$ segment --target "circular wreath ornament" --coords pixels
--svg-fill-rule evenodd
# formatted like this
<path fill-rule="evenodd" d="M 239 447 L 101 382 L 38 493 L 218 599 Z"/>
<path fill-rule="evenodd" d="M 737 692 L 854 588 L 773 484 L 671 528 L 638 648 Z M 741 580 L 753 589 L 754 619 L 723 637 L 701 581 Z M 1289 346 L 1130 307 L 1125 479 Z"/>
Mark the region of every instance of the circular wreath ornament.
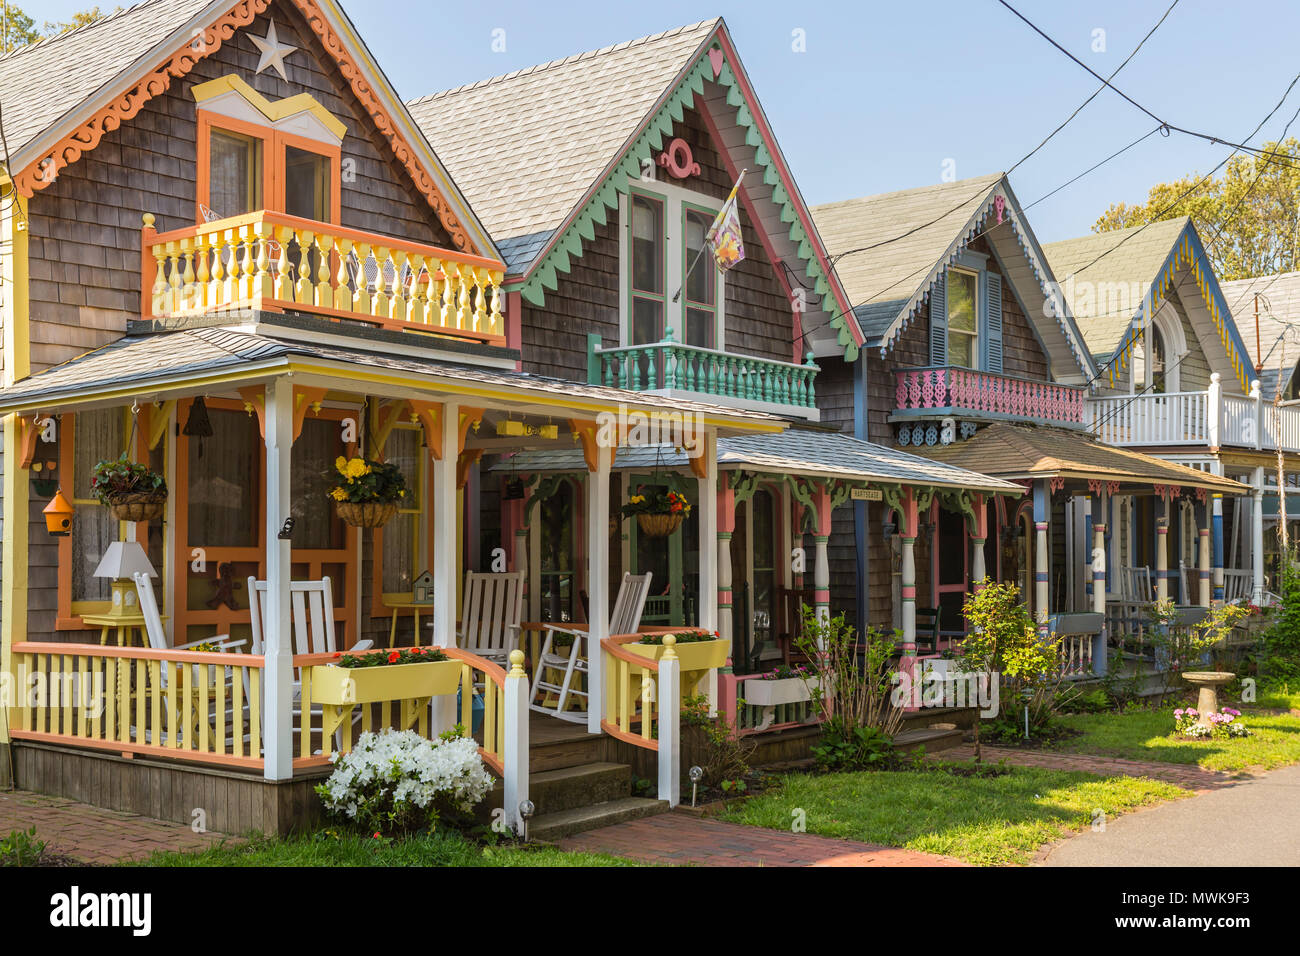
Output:
<path fill-rule="evenodd" d="M 361 528 L 375 528 L 383 526 L 398 512 L 400 502 L 406 497 L 405 478 L 397 465 L 358 457 L 348 458 L 341 456 L 336 459 L 333 477 L 337 484 L 328 492 L 341 519 L 350 526 Z"/>

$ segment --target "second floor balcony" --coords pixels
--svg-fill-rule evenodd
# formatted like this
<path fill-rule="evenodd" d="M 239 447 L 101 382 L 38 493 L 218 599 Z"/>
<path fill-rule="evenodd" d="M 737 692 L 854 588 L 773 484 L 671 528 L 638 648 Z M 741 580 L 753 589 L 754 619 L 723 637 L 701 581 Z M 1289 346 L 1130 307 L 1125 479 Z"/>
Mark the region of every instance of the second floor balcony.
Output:
<path fill-rule="evenodd" d="M 814 382 L 819 369 L 810 352 L 805 363 L 799 364 L 677 343 L 670 330 L 662 341 L 650 344 L 604 348 L 600 334 L 588 334 L 588 383 L 638 391 L 659 392 L 724 405 L 758 410 L 819 421 Z"/>
<path fill-rule="evenodd" d="M 1090 398 L 1087 402 L 1088 429 L 1105 443 L 1123 446 L 1229 448 L 1292 452 L 1300 452 L 1300 406 L 1288 403 L 1276 404 L 1263 398 L 1256 382 L 1248 396 L 1225 394 L 1216 372 L 1207 390 L 1169 393 L 1148 393 Z"/>
<path fill-rule="evenodd" d="M 264 210 L 162 233 L 154 232 L 152 215 L 145 215 L 142 242 L 142 278 L 146 318 L 180 318 L 249 309 L 276 312 L 299 312 L 372 326 L 436 334 L 497 345 L 505 344 L 502 283 L 504 265 L 498 261 Z"/>
<path fill-rule="evenodd" d="M 937 366 L 931 367 L 897 369 L 895 373 L 895 408 L 889 419 L 895 422 L 953 417 L 978 421 L 1022 421 L 1066 427 L 1081 428 L 1083 423 L 1085 387 L 1065 385 L 958 367 Z"/>

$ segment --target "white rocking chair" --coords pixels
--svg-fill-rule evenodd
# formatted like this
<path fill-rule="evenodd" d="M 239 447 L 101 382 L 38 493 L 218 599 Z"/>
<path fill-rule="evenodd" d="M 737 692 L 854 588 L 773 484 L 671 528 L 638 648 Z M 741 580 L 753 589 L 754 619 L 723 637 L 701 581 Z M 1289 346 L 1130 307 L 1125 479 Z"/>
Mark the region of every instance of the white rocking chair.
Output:
<path fill-rule="evenodd" d="M 524 571 L 508 573 L 467 572 L 462 602 L 462 618 L 458 639 L 461 648 L 503 666 L 507 665 L 510 652 L 518 646 L 524 589 Z"/>
<path fill-rule="evenodd" d="M 589 655 L 600 650 L 588 648 L 586 655 L 581 654 L 583 645 L 588 642 L 589 633 L 580 626 L 555 623 L 545 625 L 547 633 L 536 665 L 529 699 L 532 710 L 574 723 L 585 723 L 588 718 L 587 711 L 566 711 L 570 697 L 579 697 L 589 702 L 589 692 L 584 687 L 589 675 Z M 638 630 L 649 591 L 652 574 L 648 572 L 642 575 L 624 574 L 610 619 L 609 634 L 632 634 Z M 570 636 L 573 642 L 567 653 L 553 653 L 553 639 L 556 632 Z M 535 702 L 540 690 L 545 696 L 556 695 L 555 706 Z M 564 672 L 559 684 L 544 679 L 547 670 Z"/>

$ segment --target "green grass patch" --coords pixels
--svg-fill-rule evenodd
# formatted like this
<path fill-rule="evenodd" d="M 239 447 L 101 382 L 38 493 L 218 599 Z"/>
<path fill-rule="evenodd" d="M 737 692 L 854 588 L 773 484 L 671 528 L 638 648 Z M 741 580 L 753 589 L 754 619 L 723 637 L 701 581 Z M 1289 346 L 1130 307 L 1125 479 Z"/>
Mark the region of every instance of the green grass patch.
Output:
<path fill-rule="evenodd" d="M 1011 767 L 1009 773 L 993 777 L 961 776 L 940 771 L 889 771 L 825 774 L 792 774 L 782 777 L 779 787 L 728 809 L 721 817 L 733 822 L 789 831 L 796 808 L 805 811 L 807 832 L 946 855 L 979 865 L 1027 864 L 1038 848 L 1091 825 L 1094 812 L 1101 809 L 1108 819 L 1132 809 L 1185 796 L 1190 792 L 1168 784 L 1143 778 L 1101 777 L 1086 773 Z"/>
<path fill-rule="evenodd" d="M 377 839 L 342 831 L 322 830 L 308 835 L 279 838 L 258 837 L 246 843 L 225 842 L 194 852 L 159 852 L 136 864 L 146 866 L 181 867 L 221 867 L 332 866 L 355 867 L 375 866 L 462 867 L 593 867 L 645 865 L 633 860 L 599 854 L 565 852 L 552 847 L 506 844 L 495 846 L 480 846 L 453 832 L 417 835 L 405 838 Z"/>
<path fill-rule="evenodd" d="M 1251 737 L 1230 739 L 1183 740 L 1172 737 L 1174 703 L 1154 710 L 1137 709 L 1119 713 L 1067 715 L 1060 718 L 1063 725 L 1082 734 L 1059 741 L 1055 748 L 1061 751 L 1199 766 L 1205 769 L 1232 772 L 1273 769 L 1300 761 L 1300 716 L 1293 716 L 1289 710 L 1300 706 L 1300 694 L 1270 692 L 1262 694 L 1255 705 L 1229 704 L 1244 712 L 1240 720 L 1251 732 Z"/>

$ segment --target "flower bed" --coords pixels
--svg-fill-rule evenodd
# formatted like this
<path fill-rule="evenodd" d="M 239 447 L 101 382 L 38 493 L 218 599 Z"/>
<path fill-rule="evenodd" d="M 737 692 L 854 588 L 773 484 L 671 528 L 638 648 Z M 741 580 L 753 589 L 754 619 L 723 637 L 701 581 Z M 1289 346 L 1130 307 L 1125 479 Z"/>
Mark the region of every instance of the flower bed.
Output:
<path fill-rule="evenodd" d="M 1225 706 L 1218 712 L 1213 712 L 1203 715 L 1195 708 L 1190 707 L 1177 709 L 1173 712 L 1176 735 L 1188 739 L 1229 738 L 1240 738 L 1250 736 L 1250 731 L 1236 719 L 1241 716 L 1241 712 L 1233 708 Z"/>

